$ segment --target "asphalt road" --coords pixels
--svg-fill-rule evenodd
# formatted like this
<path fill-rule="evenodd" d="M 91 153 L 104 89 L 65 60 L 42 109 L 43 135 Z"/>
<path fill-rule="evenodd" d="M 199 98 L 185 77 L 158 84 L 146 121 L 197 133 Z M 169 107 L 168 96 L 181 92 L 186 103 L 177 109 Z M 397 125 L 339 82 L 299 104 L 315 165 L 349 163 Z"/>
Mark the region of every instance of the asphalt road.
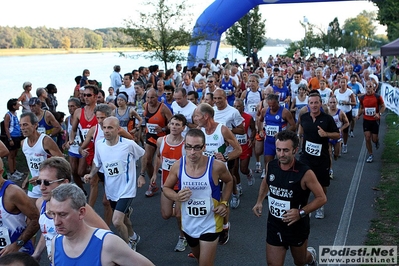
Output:
<path fill-rule="evenodd" d="M 348 138 L 348 153 L 343 155 L 333 164 L 334 178 L 331 182 L 327 195 L 328 201 L 325 207 L 325 219 L 319 219 L 311 218 L 311 233 L 309 239 L 309 246 L 313 246 L 318 251 L 319 245 L 363 245 L 372 218 L 376 215 L 373 208 L 378 191 L 372 189 L 379 183 L 381 164 L 381 156 L 384 145 L 381 140 L 381 148 L 374 152 L 374 163 L 366 163 L 364 141 L 362 127 L 362 120 L 358 120 L 355 130 L 355 138 Z M 254 186 L 248 187 L 245 177 L 242 177 L 243 194 L 240 205 L 237 209 L 231 210 L 230 220 L 231 224 L 230 239 L 226 245 L 218 247 L 215 264 L 223 266 L 244 265 L 266 265 L 265 249 L 266 245 L 266 207 L 264 207 L 264 216 L 257 218 L 252 212 L 252 208 L 255 203 L 261 181 L 260 174 L 256 174 L 256 182 Z M 141 240 L 136 250 L 144 255 L 157 265 L 197 265 L 196 260 L 188 257 L 189 247 L 183 252 L 174 252 L 174 247 L 178 239 L 178 231 L 175 219 L 163 220 L 160 213 L 160 191 L 150 198 L 144 196 L 147 186 L 139 189 L 136 197 L 132 204 L 134 210 L 131 218 L 135 231 L 141 236 Z M 103 189 L 100 185 L 100 192 L 95 208 L 101 216 L 103 212 L 101 201 Z M 385 121 L 384 117 L 380 127 L 380 139 L 382 140 L 385 133 Z M 286 257 L 285 265 L 294 265 L 289 250 Z M 255 168 L 254 158 L 251 162 L 251 168 Z M 40 265 L 49 265 L 43 261 Z"/>

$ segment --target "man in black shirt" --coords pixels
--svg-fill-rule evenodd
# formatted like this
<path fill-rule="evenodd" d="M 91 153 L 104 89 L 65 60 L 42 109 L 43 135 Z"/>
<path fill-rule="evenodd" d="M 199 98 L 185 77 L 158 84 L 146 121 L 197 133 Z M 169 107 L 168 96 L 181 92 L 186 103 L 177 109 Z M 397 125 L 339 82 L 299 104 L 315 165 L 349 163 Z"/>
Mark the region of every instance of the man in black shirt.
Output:
<path fill-rule="evenodd" d="M 294 132 L 286 130 L 287 131 L 280 131 L 276 136 L 276 154 L 278 158 L 268 163 L 266 167 L 266 176 L 263 180 L 260 187 L 257 202 L 253 209 L 256 216 L 261 216 L 262 212 L 262 202 L 268 194 L 268 206 L 269 212 L 267 226 L 267 234 L 266 257 L 269 265 L 284 265 L 284 262 L 287 249 L 291 247 L 291 253 L 294 259 L 295 265 L 317 265 L 316 258 L 316 252 L 314 248 L 308 246 L 308 238 L 310 231 L 309 218 L 308 214 L 320 207 L 326 202 L 326 197 L 313 171 L 306 165 L 296 160 L 295 155 L 298 151 L 299 138 Z M 311 191 L 314 195 L 314 199 L 308 203 L 308 199 Z"/>

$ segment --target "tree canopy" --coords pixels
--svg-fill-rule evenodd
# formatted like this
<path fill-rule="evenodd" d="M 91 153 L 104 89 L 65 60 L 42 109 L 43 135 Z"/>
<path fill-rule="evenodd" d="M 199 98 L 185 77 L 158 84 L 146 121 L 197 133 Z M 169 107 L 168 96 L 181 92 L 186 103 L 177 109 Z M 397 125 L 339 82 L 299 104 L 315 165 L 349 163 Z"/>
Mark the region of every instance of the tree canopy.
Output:
<path fill-rule="evenodd" d="M 231 27 L 230 27 L 226 33 L 226 39 L 227 43 L 235 47 L 239 53 L 245 56 L 250 56 L 251 49 L 256 47 L 260 51 L 266 44 L 266 38 L 265 36 L 266 32 L 265 28 L 266 20 L 262 19 L 262 15 L 259 11 L 259 6 L 257 6 L 254 8 L 244 16 Z"/>

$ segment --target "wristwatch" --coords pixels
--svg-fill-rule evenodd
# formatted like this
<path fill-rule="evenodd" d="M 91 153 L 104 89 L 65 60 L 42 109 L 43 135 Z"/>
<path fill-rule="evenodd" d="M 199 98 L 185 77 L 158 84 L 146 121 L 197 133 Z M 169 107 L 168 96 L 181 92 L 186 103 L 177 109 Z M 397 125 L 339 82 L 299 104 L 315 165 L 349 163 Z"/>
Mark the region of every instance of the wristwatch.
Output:
<path fill-rule="evenodd" d="M 17 246 L 21 246 L 22 247 L 25 243 L 25 241 L 23 240 L 17 240 L 16 242 Z"/>
<path fill-rule="evenodd" d="M 229 205 L 228 201 L 222 201 L 219 203 L 224 204 L 228 209 Z"/>
<path fill-rule="evenodd" d="M 224 158 L 226 162 L 230 159 L 229 158 L 226 154 L 226 156 L 223 155 Z"/>
<path fill-rule="evenodd" d="M 306 212 L 302 209 L 300 209 L 299 212 L 300 218 L 302 218 L 306 217 Z"/>

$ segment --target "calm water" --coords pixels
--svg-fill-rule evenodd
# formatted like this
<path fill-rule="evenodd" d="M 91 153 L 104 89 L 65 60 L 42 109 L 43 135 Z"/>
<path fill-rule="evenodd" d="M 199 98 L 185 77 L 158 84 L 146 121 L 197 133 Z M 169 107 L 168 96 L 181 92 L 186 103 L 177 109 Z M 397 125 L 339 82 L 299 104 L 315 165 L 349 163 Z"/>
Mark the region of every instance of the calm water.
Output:
<path fill-rule="evenodd" d="M 18 98 L 23 91 L 22 85 L 25 81 L 29 81 L 33 84 L 32 95 L 35 96 L 36 89 L 40 87 L 45 87 L 48 83 L 52 83 L 56 85 L 58 89 L 58 93 L 56 95 L 58 102 L 57 110 L 68 113 L 67 105 L 67 101 L 72 94 L 75 86 L 74 78 L 82 73 L 83 69 L 89 69 L 91 73 L 90 79 L 95 79 L 102 82 L 106 95 L 110 82 L 109 77 L 113 70 L 114 65 L 121 65 L 121 74 L 129 72 L 141 66 L 147 66 L 157 64 L 163 69 L 163 63 L 151 61 L 142 57 L 138 57 L 134 59 L 129 58 L 119 57 L 119 53 L 94 53 L 92 54 L 43 55 L 24 56 L 0 57 L 0 112 L 1 120 L 7 111 L 6 105 L 8 100 L 12 98 Z M 226 57 L 237 59 L 240 63 L 245 61 L 244 57 L 236 53 L 230 48 L 220 48 L 218 58 L 222 59 Z M 257 54 L 263 57 L 264 61 L 270 54 L 274 55 L 284 53 L 285 47 L 266 47 Z M 175 64 L 171 64 L 167 66 L 173 69 Z M 136 55 L 139 53 L 128 53 L 131 55 Z"/>

